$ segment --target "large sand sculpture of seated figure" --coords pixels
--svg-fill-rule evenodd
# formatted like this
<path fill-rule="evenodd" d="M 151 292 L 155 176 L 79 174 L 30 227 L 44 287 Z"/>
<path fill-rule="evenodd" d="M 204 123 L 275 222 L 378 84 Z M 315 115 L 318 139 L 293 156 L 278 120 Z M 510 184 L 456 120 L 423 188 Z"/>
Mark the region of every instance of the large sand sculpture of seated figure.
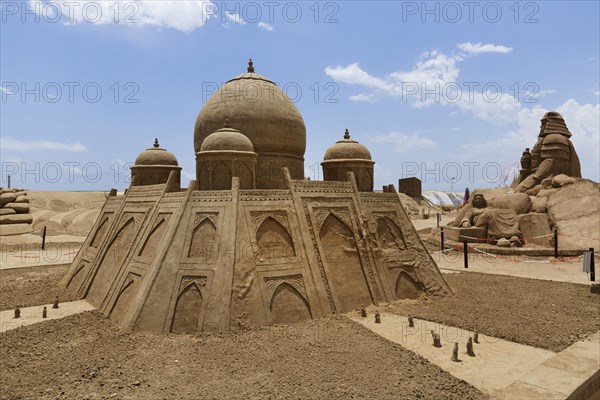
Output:
<path fill-rule="evenodd" d="M 581 173 L 580 162 L 574 147 L 570 139 L 571 134 L 562 116 L 558 112 L 552 111 L 546 113 L 541 120 L 540 132 L 536 143 L 532 149 L 530 155 L 530 160 L 527 160 L 525 153 L 522 162 L 522 168 L 521 173 L 516 191 L 535 195 L 536 188 L 541 184 L 543 179 L 550 178 L 562 174 L 576 178 L 581 178 Z"/>
<path fill-rule="evenodd" d="M 472 230 L 473 234 L 484 233 L 487 241 L 491 243 L 503 246 L 520 246 L 523 242 L 523 236 L 519 228 L 519 224 L 517 214 L 513 209 L 505 209 L 488 207 L 488 204 L 483 194 L 477 193 L 473 197 L 470 203 L 461 209 L 454 222 L 449 225 L 462 228 L 477 228 Z"/>

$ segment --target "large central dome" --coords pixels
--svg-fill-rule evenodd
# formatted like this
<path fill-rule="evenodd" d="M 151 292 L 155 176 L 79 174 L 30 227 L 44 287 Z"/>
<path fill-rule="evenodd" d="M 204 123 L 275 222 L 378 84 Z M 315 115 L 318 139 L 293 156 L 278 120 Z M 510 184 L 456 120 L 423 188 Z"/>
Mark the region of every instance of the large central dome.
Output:
<path fill-rule="evenodd" d="M 194 145 L 197 158 L 205 139 L 212 133 L 222 128 L 225 120 L 229 119 L 231 127 L 237 130 L 250 139 L 259 158 L 257 164 L 257 188 L 285 188 L 286 185 L 281 172 L 281 167 L 288 167 L 292 178 L 301 180 L 304 176 L 304 156 L 306 145 L 306 130 L 303 119 L 292 100 L 272 81 L 254 72 L 252 61 L 250 60 L 247 72 L 230 80 L 208 99 L 200 111 L 196 121 L 194 135 Z"/>

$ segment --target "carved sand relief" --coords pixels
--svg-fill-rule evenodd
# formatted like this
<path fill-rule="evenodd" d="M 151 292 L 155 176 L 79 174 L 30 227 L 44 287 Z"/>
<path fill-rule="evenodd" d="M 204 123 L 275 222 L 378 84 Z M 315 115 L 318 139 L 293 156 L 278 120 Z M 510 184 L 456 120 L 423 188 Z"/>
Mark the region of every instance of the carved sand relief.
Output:
<path fill-rule="evenodd" d="M 245 163 L 239 163 L 237 167 L 237 175 L 239 178 L 240 185 L 240 189 L 254 189 L 254 177 L 251 168 Z"/>
<path fill-rule="evenodd" d="M 104 237 L 109 226 L 110 214 L 108 213 L 102 217 L 102 221 L 100 225 L 96 231 L 92 240 L 90 244 L 91 247 L 97 248 L 101 243 Z"/>
<path fill-rule="evenodd" d="M 112 285 L 113 280 L 117 273 L 121 264 L 124 260 L 135 238 L 136 224 L 134 217 L 129 215 L 125 214 L 121 221 L 125 221 L 120 227 L 107 249 L 101 262 L 97 269 L 96 273 L 90 284 L 87 295 L 88 302 L 98 308 L 105 297 L 107 289 Z"/>
<path fill-rule="evenodd" d="M 140 284 L 141 275 L 131 272 L 129 272 L 120 289 L 117 297 L 109 314 L 112 317 L 116 320 L 120 320 L 123 316 L 125 311 L 130 304 L 132 299 L 137 291 Z"/>
<path fill-rule="evenodd" d="M 218 218 L 218 213 L 211 213 L 197 212 L 195 215 L 190 244 L 187 254 L 187 257 L 192 258 L 197 258 L 200 263 L 210 263 L 215 261 L 217 257 L 219 238 L 217 226 Z"/>
<path fill-rule="evenodd" d="M 231 180 L 233 175 L 231 170 L 227 164 L 223 162 L 219 162 L 219 163 L 215 165 L 212 174 L 212 190 L 226 190 L 231 189 Z"/>
<path fill-rule="evenodd" d="M 351 310 L 358 307 L 362 304 L 369 304 L 373 301 L 369 289 L 362 266 L 355 239 L 351 229 L 337 216 L 330 213 L 324 221 L 319 232 L 319 238 L 324 254 L 324 260 L 327 266 L 327 277 L 333 289 L 333 293 L 340 307 L 340 312 Z"/>
<path fill-rule="evenodd" d="M 139 154 L 132 169 L 132 182 L 125 196 L 113 189 L 94 228 L 63 281 L 122 326 L 146 331 L 190 333 L 229 330 L 236 326 L 296 322 L 333 313 L 345 312 L 368 304 L 400 298 L 414 298 L 424 288 L 431 294 L 451 292 L 413 227 L 396 193 L 373 193 L 373 162 L 369 150 L 345 132 L 344 138 L 328 148 L 323 158 L 323 182 L 305 178 L 304 161 L 306 130 L 301 115 L 282 90 L 271 81 L 255 73 L 251 62 L 247 73 L 232 79 L 208 100 L 198 116 L 194 132 L 194 149 L 196 157 L 196 178 L 187 189 L 180 187 L 180 168 L 175 155 L 161 148 L 156 139 L 153 147 Z M 274 98 L 249 101 L 242 91 L 258 81 L 273 89 Z M 227 93 L 240 98 L 238 102 L 222 102 L 221 95 Z"/>
<path fill-rule="evenodd" d="M 180 283 L 175 308 L 172 319 L 171 332 L 176 333 L 194 333 L 201 330 L 200 324 L 203 307 L 203 295 L 202 291 L 207 282 L 207 276 L 183 276 Z"/>
<path fill-rule="evenodd" d="M 377 218 L 377 233 L 381 249 L 387 252 L 397 253 L 406 249 L 406 243 L 404 239 L 404 236 L 396 223 L 387 216 L 381 216 Z"/>
<path fill-rule="evenodd" d="M 270 299 L 268 306 L 270 317 L 270 322 L 277 324 L 300 322 L 312 318 L 312 314 L 306 296 L 306 291 L 303 280 L 302 275 L 291 275 L 293 276 L 275 277 L 265 277 L 264 280 L 268 298 Z"/>
<path fill-rule="evenodd" d="M 85 273 L 83 272 L 89 264 L 87 261 L 81 261 L 78 266 L 74 273 L 71 276 L 68 281 L 66 285 L 69 288 L 80 288 L 81 285 L 84 278 Z"/>
<path fill-rule="evenodd" d="M 147 260 L 151 260 L 153 258 L 157 248 L 164 236 L 166 229 L 168 225 L 168 215 L 163 214 L 159 214 L 158 218 L 147 237 L 144 243 L 138 253 L 138 257 L 140 257 Z"/>
<path fill-rule="evenodd" d="M 260 262 L 271 262 L 296 256 L 296 252 L 294 242 L 290 233 L 290 227 L 286 212 L 282 210 L 276 210 L 265 212 L 250 212 L 252 224 L 256 232 L 254 236 L 255 252 L 256 250 Z"/>
<path fill-rule="evenodd" d="M 423 291 L 422 285 L 414 280 L 410 275 L 403 271 L 398 274 L 395 286 L 395 292 L 398 299 L 416 299 L 420 296 Z"/>

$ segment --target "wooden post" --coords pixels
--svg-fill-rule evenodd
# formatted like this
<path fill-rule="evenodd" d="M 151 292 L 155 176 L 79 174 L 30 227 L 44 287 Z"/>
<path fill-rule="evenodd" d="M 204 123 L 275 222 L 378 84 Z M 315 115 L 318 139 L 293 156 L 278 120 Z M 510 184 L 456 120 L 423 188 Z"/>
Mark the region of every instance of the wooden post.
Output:
<path fill-rule="evenodd" d="M 440 235 L 441 239 L 441 249 L 443 252 L 444 248 L 444 229 L 442 226 Z"/>
<path fill-rule="evenodd" d="M 554 258 L 559 258 L 558 247 L 558 232 L 555 228 L 554 230 Z"/>
<path fill-rule="evenodd" d="M 46 231 L 46 227 L 45 225 L 42 229 L 42 240 L 41 249 L 44 250 L 45 250 Z"/>
<path fill-rule="evenodd" d="M 468 245 L 466 240 L 464 240 L 463 243 L 464 262 L 464 268 L 468 268 Z"/>
<path fill-rule="evenodd" d="M 590 270 L 590 279 L 591 281 L 595 281 L 595 267 L 594 252 L 594 248 L 589 248 L 590 253 L 591 251 Z"/>

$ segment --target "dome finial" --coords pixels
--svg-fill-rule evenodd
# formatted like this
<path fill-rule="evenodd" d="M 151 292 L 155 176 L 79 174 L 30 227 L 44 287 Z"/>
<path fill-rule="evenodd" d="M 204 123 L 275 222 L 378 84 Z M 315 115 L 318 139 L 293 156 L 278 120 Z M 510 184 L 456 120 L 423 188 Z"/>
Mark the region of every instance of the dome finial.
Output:
<path fill-rule="evenodd" d="M 345 140 L 349 140 L 350 138 L 349 130 L 347 129 L 346 129 L 344 134 L 344 138 Z"/>
<path fill-rule="evenodd" d="M 249 59 L 248 63 L 248 67 L 247 70 L 249 73 L 253 73 L 254 71 L 253 63 L 252 59 Z"/>
<path fill-rule="evenodd" d="M 226 128 L 230 128 L 231 127 L 230 125 L 230 121 L 229 117 L 226 117 L 224 121 L 224 126 L 222 127 Z"/>
<path fill-rule="evenodd" d="M 156 148 L 160 147 L 159 144 L 158 140 L 156 137 L 153 145 L 154 148 Z"/>

